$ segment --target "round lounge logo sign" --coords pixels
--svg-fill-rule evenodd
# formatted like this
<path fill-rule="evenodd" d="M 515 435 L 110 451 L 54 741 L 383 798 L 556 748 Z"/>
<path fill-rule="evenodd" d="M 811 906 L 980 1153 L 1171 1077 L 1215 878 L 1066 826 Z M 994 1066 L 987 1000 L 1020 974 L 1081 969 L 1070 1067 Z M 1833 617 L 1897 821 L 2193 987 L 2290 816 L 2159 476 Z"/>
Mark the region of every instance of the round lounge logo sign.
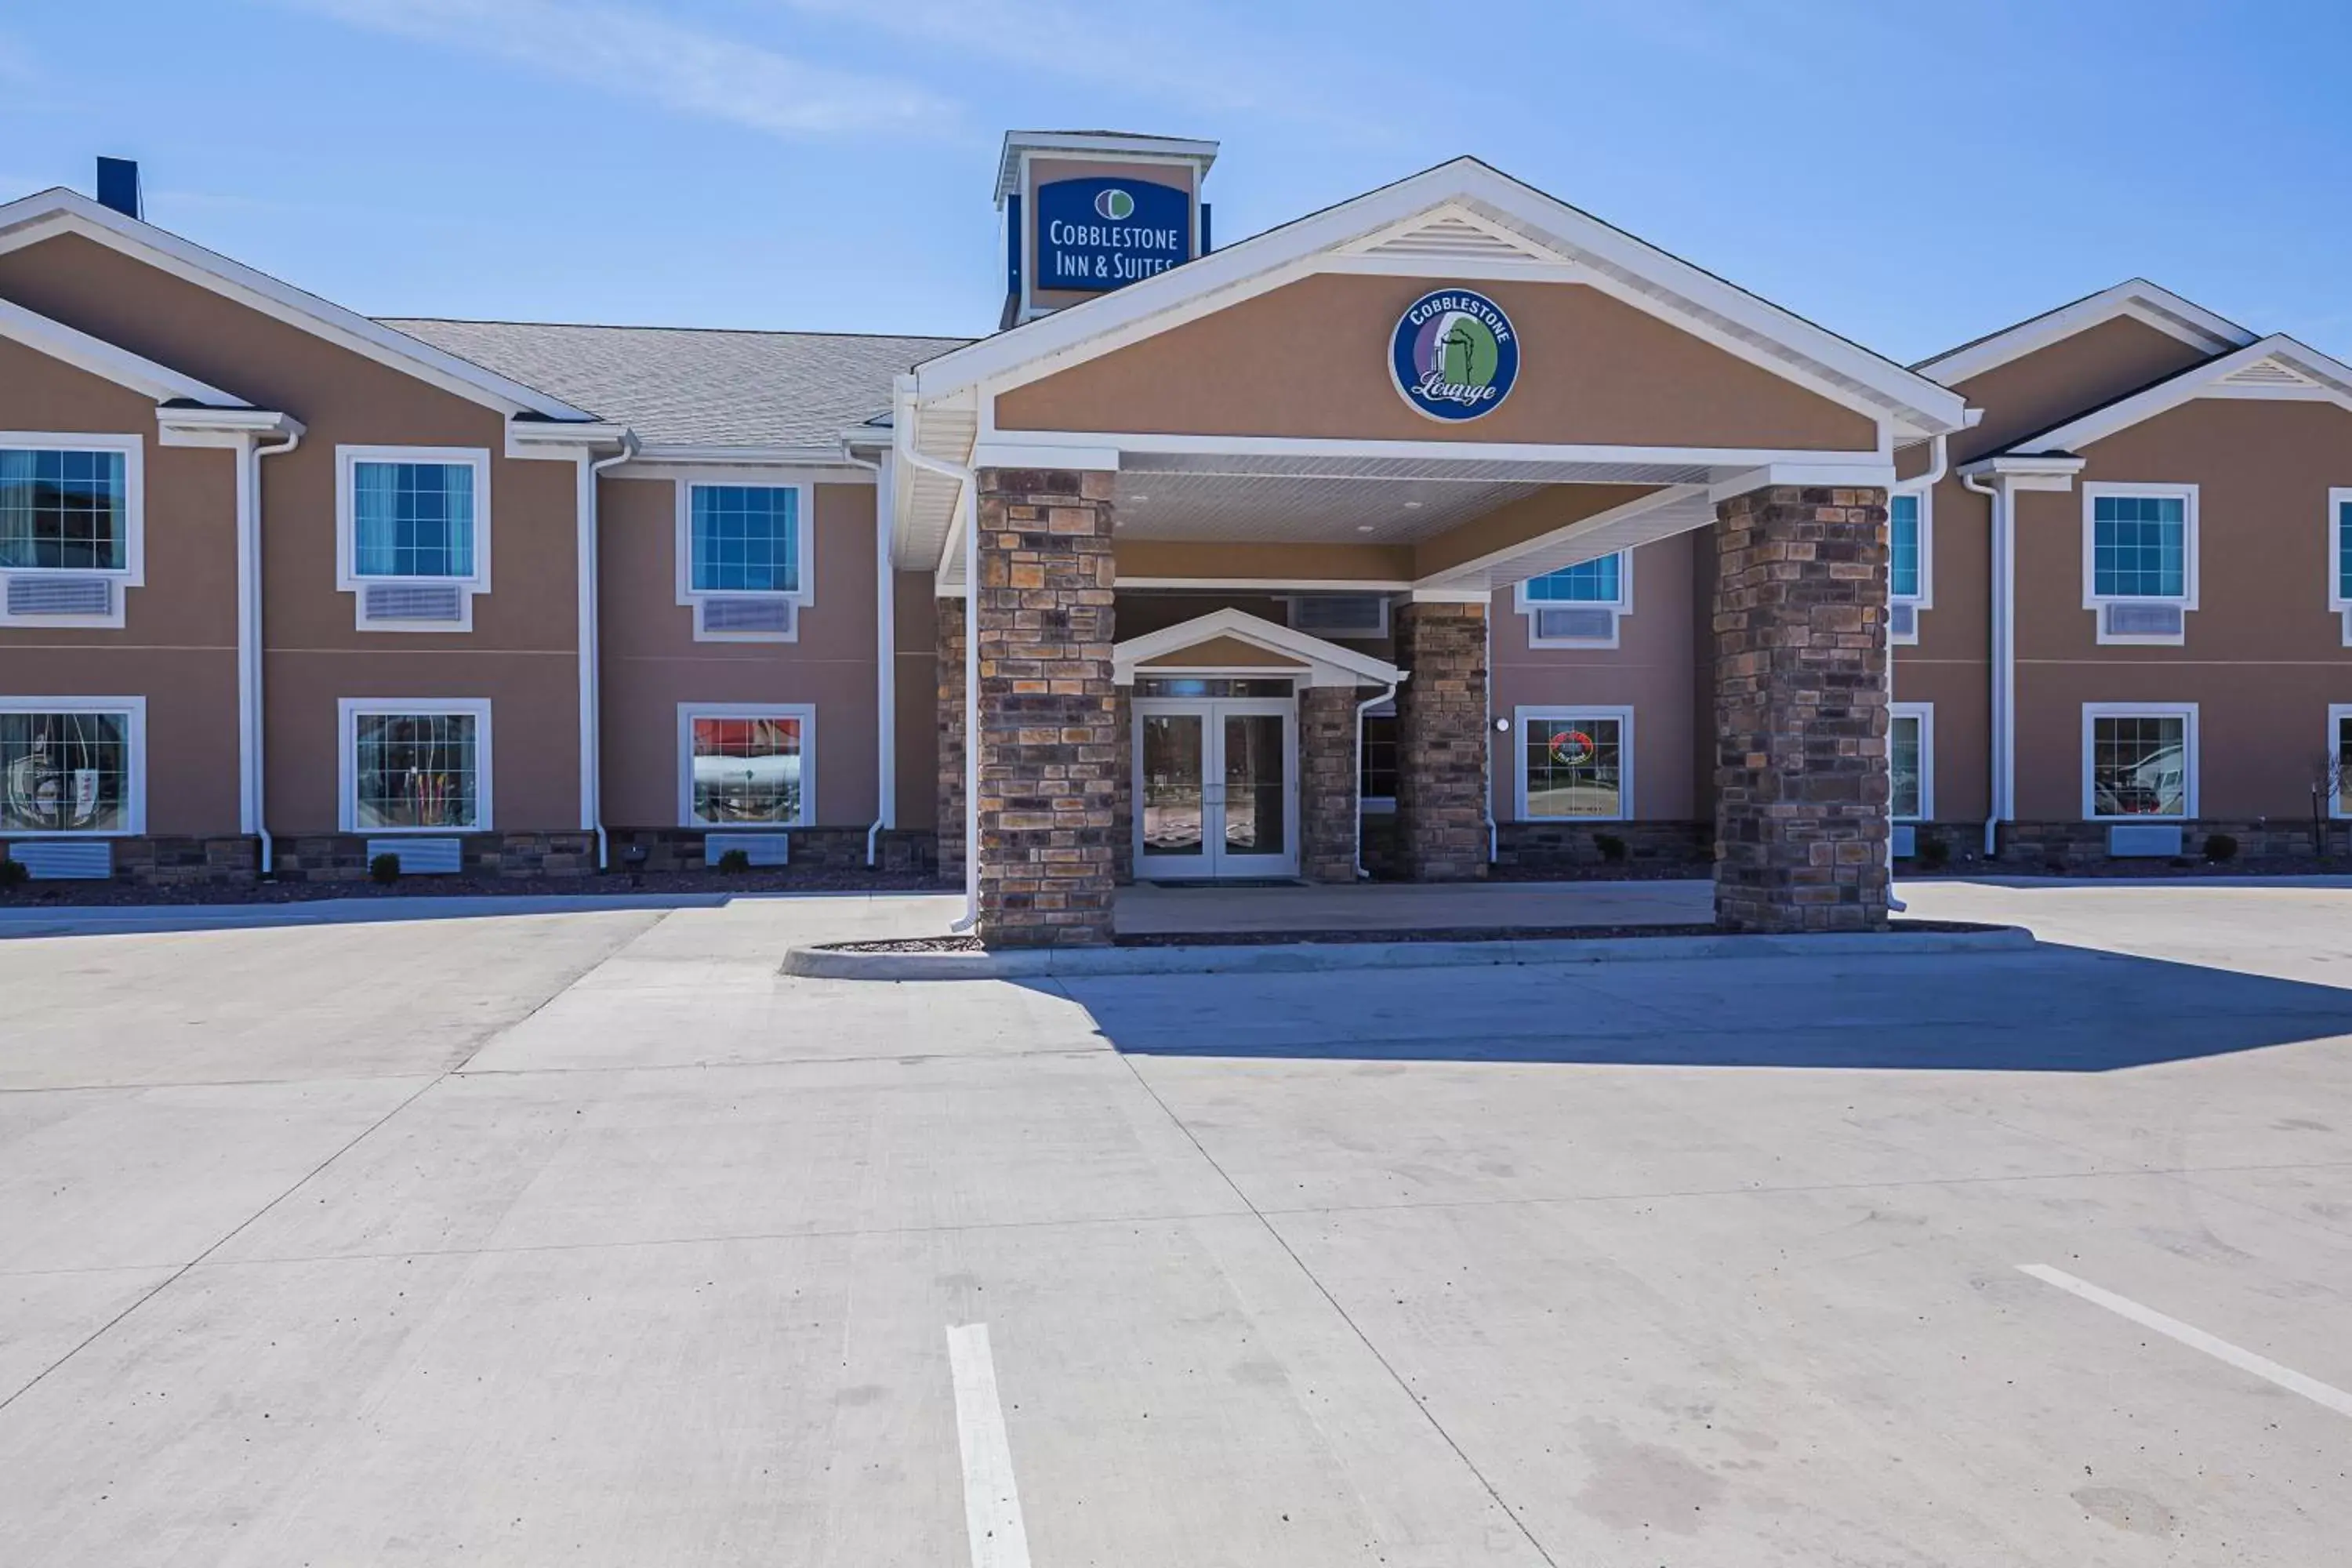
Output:
<path fill-rule="evenodd" d="M 1401 316 L 1391 335 L 1391 367 L 1398 390 L 1413 408 L 1431 417 L 1447 421 L 1471 420 L 1495 410 L 1510 393 L 1519 368 L 1519 343 L 1507 314 L 1488 298 L 1469 289 L 1448 289 L 1430 292 L 1412 303 Z"/>
<path fill-rule="evenodd" d="M 1106 220 L 1115 222 L 1123 221 L 1132 216 L 1136 205 L 1133 195 L 1125 190 L 1115 187 L 1103 189 L 1096 195 L 1093 205 L 1097 215 Z"/>

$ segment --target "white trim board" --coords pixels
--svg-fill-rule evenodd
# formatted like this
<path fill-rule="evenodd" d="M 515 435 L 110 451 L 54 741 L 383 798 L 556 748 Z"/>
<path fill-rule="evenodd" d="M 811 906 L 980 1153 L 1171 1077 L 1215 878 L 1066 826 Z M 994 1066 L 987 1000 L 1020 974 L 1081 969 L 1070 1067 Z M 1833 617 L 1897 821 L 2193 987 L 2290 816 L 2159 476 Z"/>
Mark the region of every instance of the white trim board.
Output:
<path fill-rule="evenodd" d="M 676 603 L 694 612 L 694 639 L 698 642 L 750 642 L 789 643 L 798 641 L 799 614 L 815 604 L 815 487 L 812 481 L 782 482 L 776 476 L 740 478 L 693 473 L 674 479 L 674 556 Z M 692 492 L 696 488 L 783 489 L 794 492 L 793 537 L 796 586 L 790 591 L 698 589 L 692 585 Z M 790 601 L 794 606 L 791 631 L 711 631 L 705 628 L 704 604 L 715 598 Z"/>
<path fill-rule="evenodd" d="M 11 627 L 72 627 L 118 629 L 126 625 L 128 590 L 144 586 L 145 481 L 144 466 L 145 443 L 142 436 L 110 433 L 48 431 L 0 431 L 0 449 L 106 452 L 121 454 L 124 461 L 124 565 L 120 568 L 0 568 L 0 588 L 9 577 L 62 578 L 101 577 L 112 583 L 111 609 L 104 616 L 57 615 L 9 616 L 0 608 L 0 625 Z"/>
<path fill-rule="evenodd" d="M 1231 606 L 1113 645 L 1114 682 L 1128 686 L 1142 672 L 1138 667 L 1220 637 L 1229 637 L 1286 658 L 1302 661 L 1306 668 L 1290 667 L 1278 671 L 1317 686 L 1387 685 L 1402 681 L 1407 674 L 1392 664 Z M 1150 674 L 1168 673 L 1155 668 Z"/>
<path fill-rule="evenodd" d="M 181 400 L 215 407 L 250 408 L 248 402 L 182 373 L 5 300 L 0 300 L 0 335 L 55 360 L 145 395 L 159 403 Z"/>
<path fill-rule="evenodd" d="M 2144 279 L 2132 279 L 1915 364 L 1912 370 L 1946 386 L 1955 385 L 2120 317 L 2138 321 L 2207 353 L 2223 353 L 2254 342 L 2254 333 Z"/>
<path fill-rule="evenodd" d="M 127 717 L 126 740 L 130 752 L 125 806 L 126 826 L 118 829 L 49 831 L 20 830 L 0 826 L 0 841 L 64 841 L 140 837 L 146 833 L 147 760 L 147 699 L 142 696 L 0 696 L 0 713 L 10 714 L 78 712 L 122 714 Z"/>
<path fill-rule="evenodd" d="M 748 703 L 680 701 L 676 707 L 679 826 L 709 832 L 775 832 L 807 828 L 816 823 L 816 706 L 813 703 L 751 702 Z M 789 823 L 709 824 L 695 818 L 692 730 L 696 719 L 790 719 L 800 723 L 801 795 L 798 819 Z"/>
<path fill-rule="evenodd" d="M 2200 397 L 2331 402 L 2352 410 L 2352 367 L 2283 335 L 2273 334 L 2054 428 L 2017 441 L 2010 450 L 2020 455 L 2065 455 Z M 2266 361 L 2278 361 L 2304 378 L 2304 384 L 2266 385 L 2222 383 Z"/>
<path fill-rule="evenodd" d="M 69 190 L 55 187 L 0 206 L 0 255 L 67 233 L 75 234 L 454 394 L 509 415 L 527 412 L 564 421 L 593 419 L 593 415 L 245 266 L 152 225 L 114 211 Z"/>
<path fill-rule="evenodd" d="M 492 591 L 492 531 L 491 459 L 488 448 L 477 447 L 341 445 L 336 446 L 336 549 L 337 591 L 352 595 L 356 629 L 373 632 L 455 634 L 473 631 L 473 599 Z M 355 466 L 361 462 L 459 466 L 469 468 L 473 475 L 472 569 L 467 574 L 440 576 L 362 575 L 357 572 Z M 412 622 L 370 619 L 365 591 L 370 584 L 450 584 L 458 589 L 461 618 L 456 622 Z"/>
<path fill-rule="evenodd" d="M 2200 487 L 2194 484 L 2113 481 L 2084 482 L 2080 488 L 2079 510 L 2083 607 L 2100 616 L 2094 631 L 2097 643 L 2108 646 L 2182 646 L 2186 641 L 2187 614 L 2199 608 L 2200 577 Z M 2095 514 L 2098 500 L 2137 498 L 2180 500 L 2183 513 L 2183 591 L 2179 595 L 2101 595 L 2096 592 Z M 2182 631 L 2178 635 L 2150 636 L 2106 633 L 2102 607 L 2113 604 L 2177 605 L 2182 612 Z"/>

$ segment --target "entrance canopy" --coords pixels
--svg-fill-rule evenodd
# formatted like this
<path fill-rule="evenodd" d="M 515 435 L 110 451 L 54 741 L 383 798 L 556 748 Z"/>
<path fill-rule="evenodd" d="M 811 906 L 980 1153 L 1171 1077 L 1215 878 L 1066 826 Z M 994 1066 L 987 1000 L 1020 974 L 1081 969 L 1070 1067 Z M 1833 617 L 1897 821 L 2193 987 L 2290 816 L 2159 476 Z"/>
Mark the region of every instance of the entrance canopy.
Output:
<path fill-rule="evenodd" d="M 1401 684 L 1406 674 L 1394 664 L 1233 608 L 1226 608 L 1113 645 L 1114 683 L 1130 687 L 1138 678 L 1163 674 L 1264 675 L 1287 677 L 1311 688 Z"/>
<path fill-rule="evenodd" d="M 1875 487 L 1893 481 L 1895 449 L 1958 429 L 1966 416 L 1959 395 L 1474 161 L 1465 158 L 929 362 L 900 381 L 893 436 L 902 454 L 893 522 L 893 555 L 902 569 L 938 568 L 943 589 L 961 584 L 960 469 L 1044 469 L 1108 475 L 1120 585 L 1348 588 L 1467 598 L 1555 568 L 1706 524 L 1716 500 L 1769 485 Z"/>

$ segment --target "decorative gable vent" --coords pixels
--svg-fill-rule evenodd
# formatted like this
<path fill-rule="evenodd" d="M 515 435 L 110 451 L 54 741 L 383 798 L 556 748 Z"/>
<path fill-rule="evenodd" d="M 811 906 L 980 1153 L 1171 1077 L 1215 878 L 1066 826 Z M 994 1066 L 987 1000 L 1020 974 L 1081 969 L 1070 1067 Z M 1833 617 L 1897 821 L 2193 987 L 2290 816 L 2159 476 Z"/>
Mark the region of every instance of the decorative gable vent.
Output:
<path fill-rule="evenodd" d="M 772 595 L 723 595 L 702 598 L 697 604 L 701 633 L 788 637 L 794 634 L 796 602 L 791 598 Z"/>
<path fill-rule="evenodd" d="M 1458 211 L 1448 211 L 1373 239 L 1358 252 L 1363 255 L 1439 262 L 1513 261 L 1557 264 L 1566 258 L 1534 241 Z"/>
<path fill-rule="evenodd" d="M 2182 605 L 2173 603 L 2117 601 L 2102 605 L 2102 636 L 2111 637 L 2180 638 L 2184 634 L 2185 616 Z"/>
<path fill-rule="evenodd" d="M 2221 378 L 2221 384 L 2228 386 L 2251 387 L 2319 387 L 2321 383 L 2274 358 L 2265 358 Z"/>
<path fill-rule="evenodd" d="M 466 620 L 466 595 L 463 585 L 454 583 L 371 583 L 362 586 L 362 613 L 363 621 L 459 626 Z"/>
<path fill-rule="evenodd" d="M 1607 606 L 1555 605 L 1538 608 L 1533 612 L 1535 638 L 1541 643 L 1612 643 L 1617 637 L 1617 610 Z"/>
<path fill-rule="evenodd" d="M 110 616 L 113 612 L 113 581 L 106 577 L 39 574 L 13 575 L 6 581 L 5 605 L 8 616 Z"/>
<path fill-rule="evenodd" d="M 1326 595 L 1293 597 L 1288 602 L 1289 624 L 1294 629 L 1322 637 L 1379 637 L 1388 636 L 1388 601 L 1383 595 Z"/>

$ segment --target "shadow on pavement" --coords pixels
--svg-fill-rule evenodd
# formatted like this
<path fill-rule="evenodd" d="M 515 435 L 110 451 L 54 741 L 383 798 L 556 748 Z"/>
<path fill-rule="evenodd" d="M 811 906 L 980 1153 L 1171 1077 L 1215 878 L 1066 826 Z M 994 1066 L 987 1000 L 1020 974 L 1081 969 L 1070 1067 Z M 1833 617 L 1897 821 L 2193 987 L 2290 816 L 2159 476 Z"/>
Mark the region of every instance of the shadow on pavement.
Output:
<path fill-rule="evenodd" d="M 1316 1060 L 1398 1060 L 1747 1068 L 2096 1072 L 2252 1050 L 2352 1034 L 2352 991 L 2083 948 L 2048 944 L 2026 952 L 1853 959 L 1740 959 L 1265 975 L 1233 973 L 1066 980 L 1035 983 L 1079 1002 L 1114 1048 L 1145 1056 Z"/>

